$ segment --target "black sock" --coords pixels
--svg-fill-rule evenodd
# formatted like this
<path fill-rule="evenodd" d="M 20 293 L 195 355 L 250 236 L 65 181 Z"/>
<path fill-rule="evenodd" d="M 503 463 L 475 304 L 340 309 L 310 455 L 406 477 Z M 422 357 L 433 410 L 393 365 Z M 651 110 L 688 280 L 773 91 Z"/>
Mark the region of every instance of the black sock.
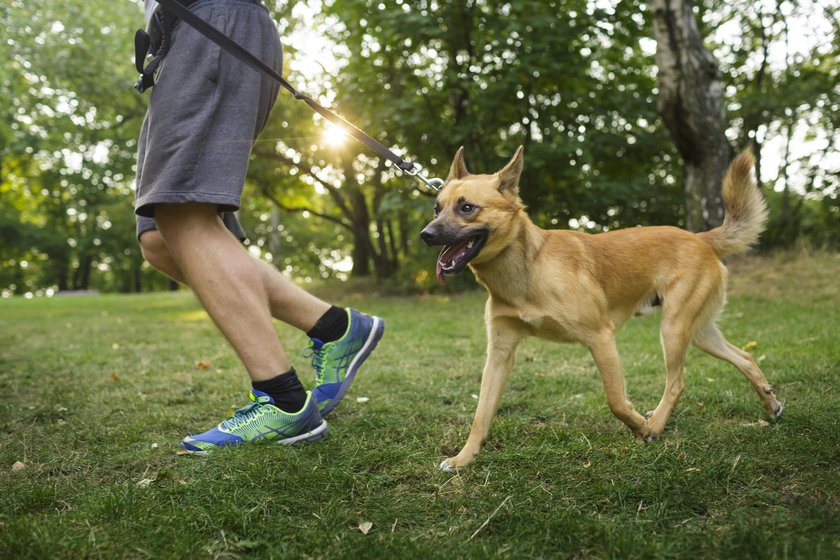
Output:
<path fill-rule="evenodd" d="M 348 315 L 346 309 L 335 306 L 331 306 L 329 310 L 321 317 L 307 334 L 311 338 L 317 339 L 323 342 L 330 342 L 340 339 L 345 333 L 348 326 Z"/>
<path fill-rule="evenodd" d="M 288 371 L 268 380 L 258 381 L 252 381 L 252 387 L 267 394 L 273 398 L 276 406 L 285 412 L 292 413 L 300 412 L 306 400 L 306 393 L 301 383 L 296 374 L 296 372 L 293 368 Z"/>

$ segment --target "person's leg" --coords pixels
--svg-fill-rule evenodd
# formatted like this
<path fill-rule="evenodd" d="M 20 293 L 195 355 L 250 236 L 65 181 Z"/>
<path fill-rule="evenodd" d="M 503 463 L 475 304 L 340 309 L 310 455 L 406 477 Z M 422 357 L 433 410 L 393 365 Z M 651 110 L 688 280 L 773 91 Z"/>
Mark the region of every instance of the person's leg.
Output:
<path fill-rule="evenodd" d="M 261 269 L 239 242 L 223 225 L 215 205 L 198 203 L 158 204 L 154 210 L 157 225 L 173 260 L 205 309 L 238 354 L 253 381 L 266 380 L 290 369 L 290 364 L 275 333 L 268 302 L 268 293 L 261 279 Z"/>
<path fill-rule="evenodd" d="M 187 283 L 180 269 L 175 262 L 168 250 L 162 236 L 157 229 L 150 229 L 141 233 L 138 239 L 141 249 L 142 256 L 152 267 L 175 281 L 186 285 Z"/>
<path fill-rule="evenodd" d="M 215 235 L 220 235 L 227 252 L 233 250 L 234 245 L 240 250 L 236 252 L 239 264 L 247 269 L 248 283 L 260 294 L 257 300 L 270 309 L 270 315 L 302 330 L 310 337 L 312 363 L 316 376 L 316 386 L 313 393 L 324 416 L 339 404 L 359 369 L 383 335 L 384 323 L 380 318 L 329 305 L 297 286 L 269 264 L 249 255 L 208 208 L 200 210 L 202 228 L 211 225 Z M 191 277 L 179 260 L 172 245 L 192 248 L 189 256 L 205 267 L 203 275 L 224 269 L 201 257 L 216 241 L 203 244 L 201 233 L 197 242 L 190 241 L 190 233 L 180 233 L 182 229 L 188 231 L 193 228 L 185 222 L 179 225 L 179 206 L 206 207 L 211 205 L 193 204 L 189 205 L 160 205 L 171 207 L 163 210 L 165 225 L 158 225 L 165 231 L 172 227 L 175 241 L 156 230 L 143 232 L 140 236 L 143 252 L 151 264 L 172 278 L 192 286 L 201 301 L 205 302 L 204 297 L 212 297 L 212 291 L 207 291 L 205 296 L 189 282 Z M 238 353 L 243 349 L 243 344 L 253 344 L 249 331 L 233 331 L 236 338 L 232 339 L 227 328 L 235 329 L 236 321 L 226 321 L 204 306 Z M 246 355 L 240 354 L 254 382 L 254 388 L 269 393 L 276 399 L 285 398 L 277 389 L 276 377 L 269 375 L 255 374 L 246 361 Z M 234 302 L 232 308 L 239 312 L 238 323 L 249 322 Z M 254 364 L 264 368 L 266 361 L 261 359 Z M 265 328 L 265 315 L 261 319 Z M 270 354 L 265 357 L 271 363 Z"/>
<path fill-rule="evenodd" d="M 306 332 L 310 331 L 319 319 L 329 310 L 331 306 L 296 285 L 268 263 L 249 255 L 253 260 L 259 272 L 259 278 L 267 294 L 271 315 L 277 319 Z M 156 269 L 179 283 L 189 285 L 180 269 L 173 258 L 161 234 L 156 228 L 140 234 L 139 240 L 144 258 Z"/>
<path fill-rule="evenodd" d="M 251 403 L 209 430 L 200 434 L 187 436 L 181 441 L 181 447 L 188 452 L 202 454 L 222 446 L 267 440 L 284 444 L 290 444 L 315 441 L 327 435 L 329 429 L 319 413 L 316 399 L 304 389 L 294 369 L 291 368 L 266 379 L 252 380 Z M 153 218 L 138 216 L 137 223 L 138 236 L 144 257 L 156 268 L 174 279 L 187 284 L 186 277 L 170 252 Z M 240 239 L 245 236 L 234 219 L 224 219 L 224 228 Z"/>

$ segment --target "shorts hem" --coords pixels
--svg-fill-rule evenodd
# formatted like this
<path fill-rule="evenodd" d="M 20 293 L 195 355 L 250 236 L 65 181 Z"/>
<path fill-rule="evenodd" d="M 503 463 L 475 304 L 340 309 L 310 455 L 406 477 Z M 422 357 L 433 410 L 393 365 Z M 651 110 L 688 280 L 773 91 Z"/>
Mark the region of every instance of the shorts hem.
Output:
<path fill-rule="evenodd" d="M 240 198 L 237 196 L 197 192 L 191 193 L 163 192 L 157 192 L 152 195 L 138 199 L 135 204 L 135 213 L 140 216 L 149 217 L 154 217 L 154 206 L 158 204 L 177 204 L 198 202 L 196 203 L 218 204 L 220 212 L 225 211 L 233 212 L 239 210 L 240 204 Z"/>

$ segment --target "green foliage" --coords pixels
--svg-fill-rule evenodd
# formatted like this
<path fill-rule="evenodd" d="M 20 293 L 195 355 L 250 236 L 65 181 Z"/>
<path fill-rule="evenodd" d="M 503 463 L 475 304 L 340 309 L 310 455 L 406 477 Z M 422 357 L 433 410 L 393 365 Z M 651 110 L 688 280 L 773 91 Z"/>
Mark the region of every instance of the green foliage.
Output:
<path fill-rule="evenodd" d="M 716 55 L 721 61 L 729 91 L 729 115 L 733 122 L 732 135 L 741 146 L 751 144 L 758 160 L 757 178 L 770 191 L 771 222 L 761 244 L 766 247 L 787 247 L 803 239 L 815 245 L 836 247 L 840 233 L 831 217 L 837 206 L 838 179 L 840 172 L 837 155 L 840 138 L 840 33 L 837 23 L 838 1 L 803 0 L 776 2 L 757 2 L 748 9 L 741 5 L 711 0 L 705 3 L 704 21 Z"/>
<path fill-rule="evenodd" d="M 133 28 L 143 21 L 136 4 L 128 1 L 74 0 L 59 3 L 43 0 L 34 2 L 13 1 L 3 8 L 4 40 L 0 48 L 3 81 L 0 91 L 6 126 L 0 131 L 2 174 L 0 178 L 0 197 L 3 201 L 8 255 L 4 255 L 0 286 L 6 289 L 11 277 L 21 276 L 15 290 L 22 292 L 46 288 L 69 289 L 137 289 L 141 260 L 135 241 L 130 207 L 135 141 L 144 109 L 143 99 L 130 93 L 133 73 L 129 56 Z M 18 228 L 8 226 L 12 219 L 20 224 Z"/>
<path fill-rule="evenodd" d="M 676 223 L 679 219 L 679 197 L 671 171 L 655 174 L 657 157 L 666 169 L 674 154 L 656 123 L 654 84 L 651 60 L 642 53 L 638 38 L 645 35 L 648 22 L 638 2 L 622 2 L 613 10 L 595 9 L 588 1 L 550 2 L 399 2 L 397 10 L 374 0 L 343 0 L 332 3 L 325 13 L 337 17 L 343 25 L 330 27 L 333 38 L 352 53 L 337 82 L 340 103 L 365 106 L 355 111 L 366 127 L 386 130 L 391 143 L 409 148 L 418 161 L 430 161 L 444 176 L 457 146 L 465 145 L 468 165 L 473 172 L 494 172 L 502 167 L 520 144 L 526 146 L 526 164 L 522 187 L 523 197 L 542 223 L 566 225 L 569 219 L 587 216 L 601 226 L 612 227 L 625 223 Z"/>

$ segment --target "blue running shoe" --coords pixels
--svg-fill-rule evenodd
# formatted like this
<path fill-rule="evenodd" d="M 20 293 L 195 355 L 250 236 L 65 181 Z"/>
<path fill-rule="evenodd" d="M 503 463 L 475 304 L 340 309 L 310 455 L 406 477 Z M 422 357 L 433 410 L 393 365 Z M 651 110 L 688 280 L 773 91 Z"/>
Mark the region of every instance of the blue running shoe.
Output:
<path fill-rule="evenodd" d="M 188 436 L 181 441 L 181 448 L 193 453 L 204 454 L 219 447 L 246 443 L 267 442 L 282 444 L 308 443 L 325 437 L 328 432 L 327 423 L 322 419 L 313 396 L 309 392 L 302 410 L 296 413 L 287 413 L 278 408 L 272 398 L 265 393 L 252 388 L 250 394 L 251 404 L 241 409 L 212 429 L 199 435 Z"/>
<path fill-rule="evenodd" d="M 384 321 L 378 317 L 372 317 L 354 310 L 348 309 L 348 326 L 344 335 L 338 340 L 325 343 L 317 339 L 310 339 L 309 345 L 303 352 L 304 357 L 311 357 L 316 374 L 316 386 L 312 391 L 313 396 L 317 400 L 321 415 L 325 416 L 337 406 L 347 391 L 361 365 L 376 346 L 384 331 Z"/>

